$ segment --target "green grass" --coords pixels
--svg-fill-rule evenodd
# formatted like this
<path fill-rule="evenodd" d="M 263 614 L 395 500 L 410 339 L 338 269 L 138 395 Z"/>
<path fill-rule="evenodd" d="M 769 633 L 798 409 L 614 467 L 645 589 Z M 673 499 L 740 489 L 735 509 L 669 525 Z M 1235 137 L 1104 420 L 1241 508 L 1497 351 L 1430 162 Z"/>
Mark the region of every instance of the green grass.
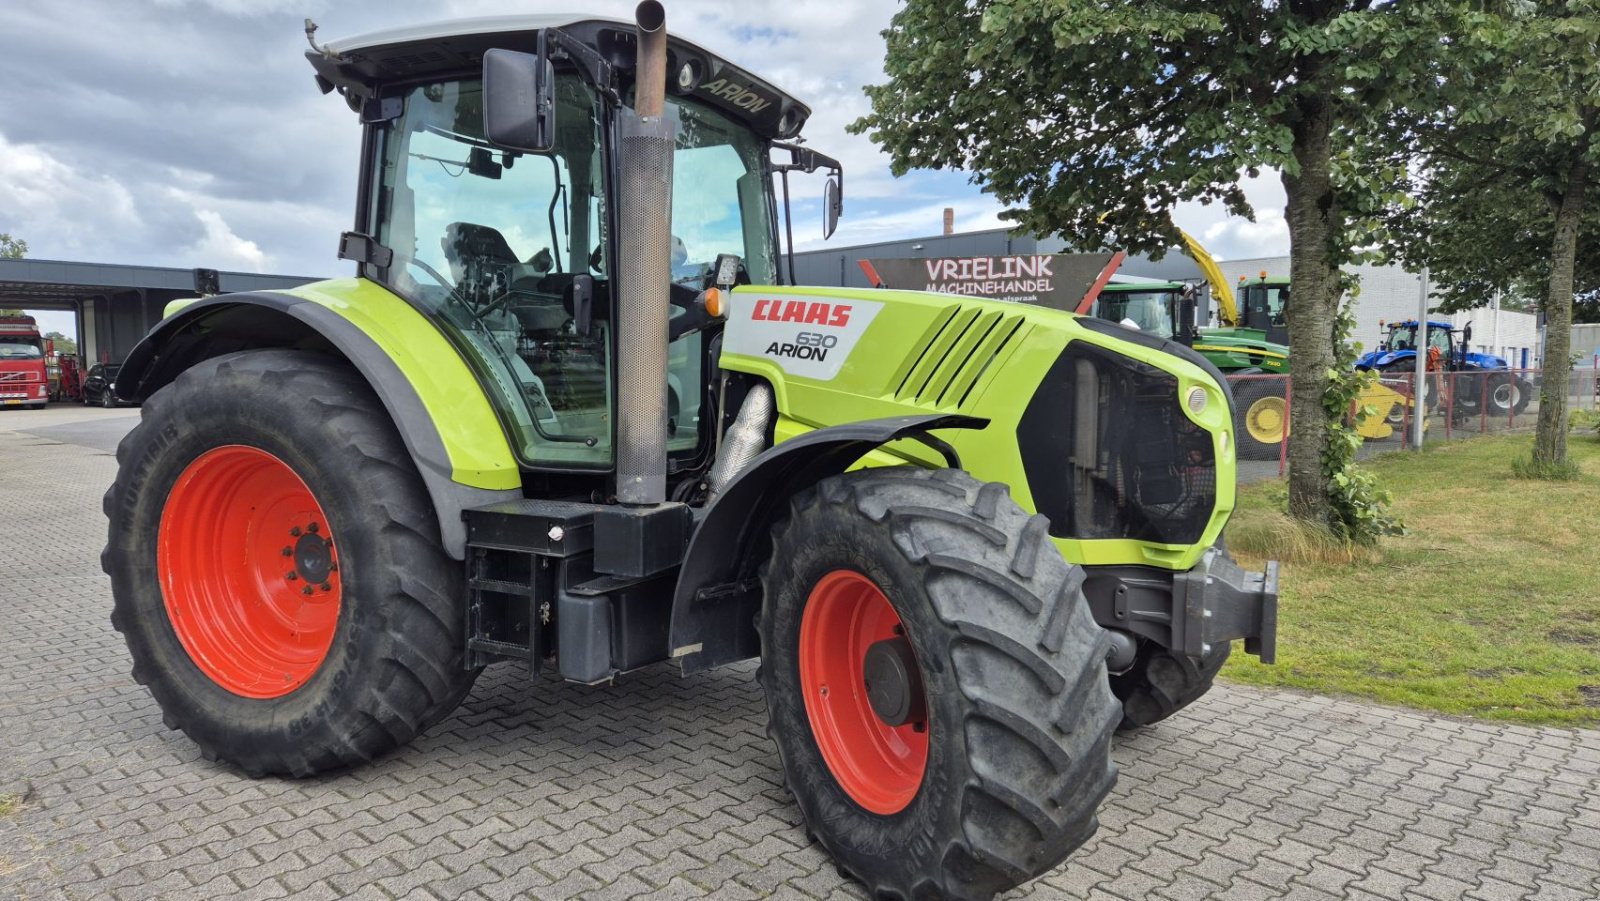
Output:
<path fill-rule="evenodd" d="M 1223 674 L 1234 681 L 1362 697 L 1389 704 L 1531 724 L 1600 725 L 1600 533 L 1600 442 L 1571 439 L 1568 454 L 1581 473 L 1574 481 L 1550 482 L 1514 478 L 1511 460 L 1530 451 L 1531 436 L 1478 438 L 1375 458 L 1369 463 L 1390 491 L 1410 534 L 1384 540 L 1377 550 L 1348 554 L 1311 552 L 1283 568 L 1278 664 L 1264 667 L 1255 658 L 1236 653 Z M 1255 547 L 1284 521 L 1278 505 L 1282 484 L 1269 483 L 1245 488 L 1230 532 L 1248 536 Z M 1242 560 L 1260 566 L 1245 549 L 1238 549 Z"/>
<path fill-rule="evenodd" d="M 0 818 L 8 816 L 20 808 L 21 800 L 17 795 L 11 794 L 0 795 Z"/>

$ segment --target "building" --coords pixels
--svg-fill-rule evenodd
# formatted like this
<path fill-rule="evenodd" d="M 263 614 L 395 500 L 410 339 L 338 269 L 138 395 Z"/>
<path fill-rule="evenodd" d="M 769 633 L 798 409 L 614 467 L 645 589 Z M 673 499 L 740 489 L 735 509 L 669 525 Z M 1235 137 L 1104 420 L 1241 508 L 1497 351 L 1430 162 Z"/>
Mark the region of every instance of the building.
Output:
<path fill-rule="evenodd" d="M 858 259 L 909 259 L 1027 255 L 1071 252 L 1060 238 L 1039 238 L 1001 228 L 848 246 L 795 253 L 795 276 L 798 284 L 870 287 Z M 1382 322 L 1417 318 L 1420 277 L 1400 267 L 1363 265 L 1349 268 L 1361 281 L 1353 340 L 1370 350 L 1382 340 Z M 1431 314 L 1430 318 L 1473 327 L 1472 349 L 1502 355 L 1515 367 L 1539 367 L 1541 341 L 1536 315 L 1486 307 L 1451 315 Z M 1175 281 L 1198 280 L 1205 278 L 1191 258 L 1176 249 L 1158 261 L 1130 254 L 1116 274 L 1118 279 Z M 1240 276 L 1288 276 L 1288 256 L 1217 262 L 1228 282 L 1236 284 Z M 1580 352 L 1576 333 L 1573 352 Z"/>
<path fill-rule="evenodd" d="M 161 319 L 163 309 L 171 300 L 196 296 L 197 270 L 176 268 L 25 259 L 0 259 L 0 308 L 71 311 L 75 316 L 80 358 L 86 362 L 121 362 L 144 335 Z M 286 289 L 317 280 L 309 277 L 217 272 L 219 292 Z"/>

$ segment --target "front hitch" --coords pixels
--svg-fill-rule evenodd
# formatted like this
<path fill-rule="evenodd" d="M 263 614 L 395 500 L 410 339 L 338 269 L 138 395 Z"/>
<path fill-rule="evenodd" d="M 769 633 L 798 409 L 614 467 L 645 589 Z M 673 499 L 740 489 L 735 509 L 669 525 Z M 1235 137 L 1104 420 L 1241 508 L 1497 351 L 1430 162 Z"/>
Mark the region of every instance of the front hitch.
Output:
<path fill-rule="evenodd" d="M 1197 659 L 1208 656 L 1216 643 L 1244 639 L 1246 652 L 1258 656 L 1263 663 L 1275 663 L 1279 564 L 1269 560 L 1263 572 L 1246 571 L 1219 547 L 1207 549 L 1200 562 L 1188 572 L 1174 573 L 1141 566 L 1087 566 L 1084 592 L 1097 622 L 1105 628 L 1129 633 Z"/>

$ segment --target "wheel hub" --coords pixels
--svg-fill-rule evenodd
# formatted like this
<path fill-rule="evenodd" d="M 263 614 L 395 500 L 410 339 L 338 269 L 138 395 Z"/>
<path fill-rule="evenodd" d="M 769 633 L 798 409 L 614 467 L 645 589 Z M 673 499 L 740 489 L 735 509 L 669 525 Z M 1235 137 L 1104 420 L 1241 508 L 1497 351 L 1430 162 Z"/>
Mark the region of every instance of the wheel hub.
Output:
<path fill-rule="evenodd" d="M 296 570 L 300 577 L 310 583 L 322 583 L 327 581 L 334 568 L 331 544 L 313 531 L 307 531 L 300 536 L 293 548 L 293 554 Z M 312 523 L 310 528 L 315 529 L 318 524 Z"/>
<path fill-rule="evenodd" d="M 867 650 L 864 662 L 864 676 L 865 688 L 872 710 L 885 725 L 896 727 L 924 720 L 926 716 L 922 682 L 911 645 L 903 635 L 873 643 Z"/>

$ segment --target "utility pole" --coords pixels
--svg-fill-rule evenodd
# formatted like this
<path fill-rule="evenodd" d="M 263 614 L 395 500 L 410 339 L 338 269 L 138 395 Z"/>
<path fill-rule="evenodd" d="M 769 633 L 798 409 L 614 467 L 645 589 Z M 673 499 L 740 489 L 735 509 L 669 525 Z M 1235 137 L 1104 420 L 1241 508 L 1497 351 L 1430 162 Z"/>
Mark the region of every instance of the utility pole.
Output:
<path fill-rule="evenodd" d="M 1415 355 L 1415 381 L 1413 395 L 1412 439 L 1414 448 L 1420 450 L 1423 446 L 1425 421 L 1427 416 L 1426 376 L 1429 281 L 1429 270 L 1424 266 L 1420 279 L 1417 327 L 1414 333 Z"/>

